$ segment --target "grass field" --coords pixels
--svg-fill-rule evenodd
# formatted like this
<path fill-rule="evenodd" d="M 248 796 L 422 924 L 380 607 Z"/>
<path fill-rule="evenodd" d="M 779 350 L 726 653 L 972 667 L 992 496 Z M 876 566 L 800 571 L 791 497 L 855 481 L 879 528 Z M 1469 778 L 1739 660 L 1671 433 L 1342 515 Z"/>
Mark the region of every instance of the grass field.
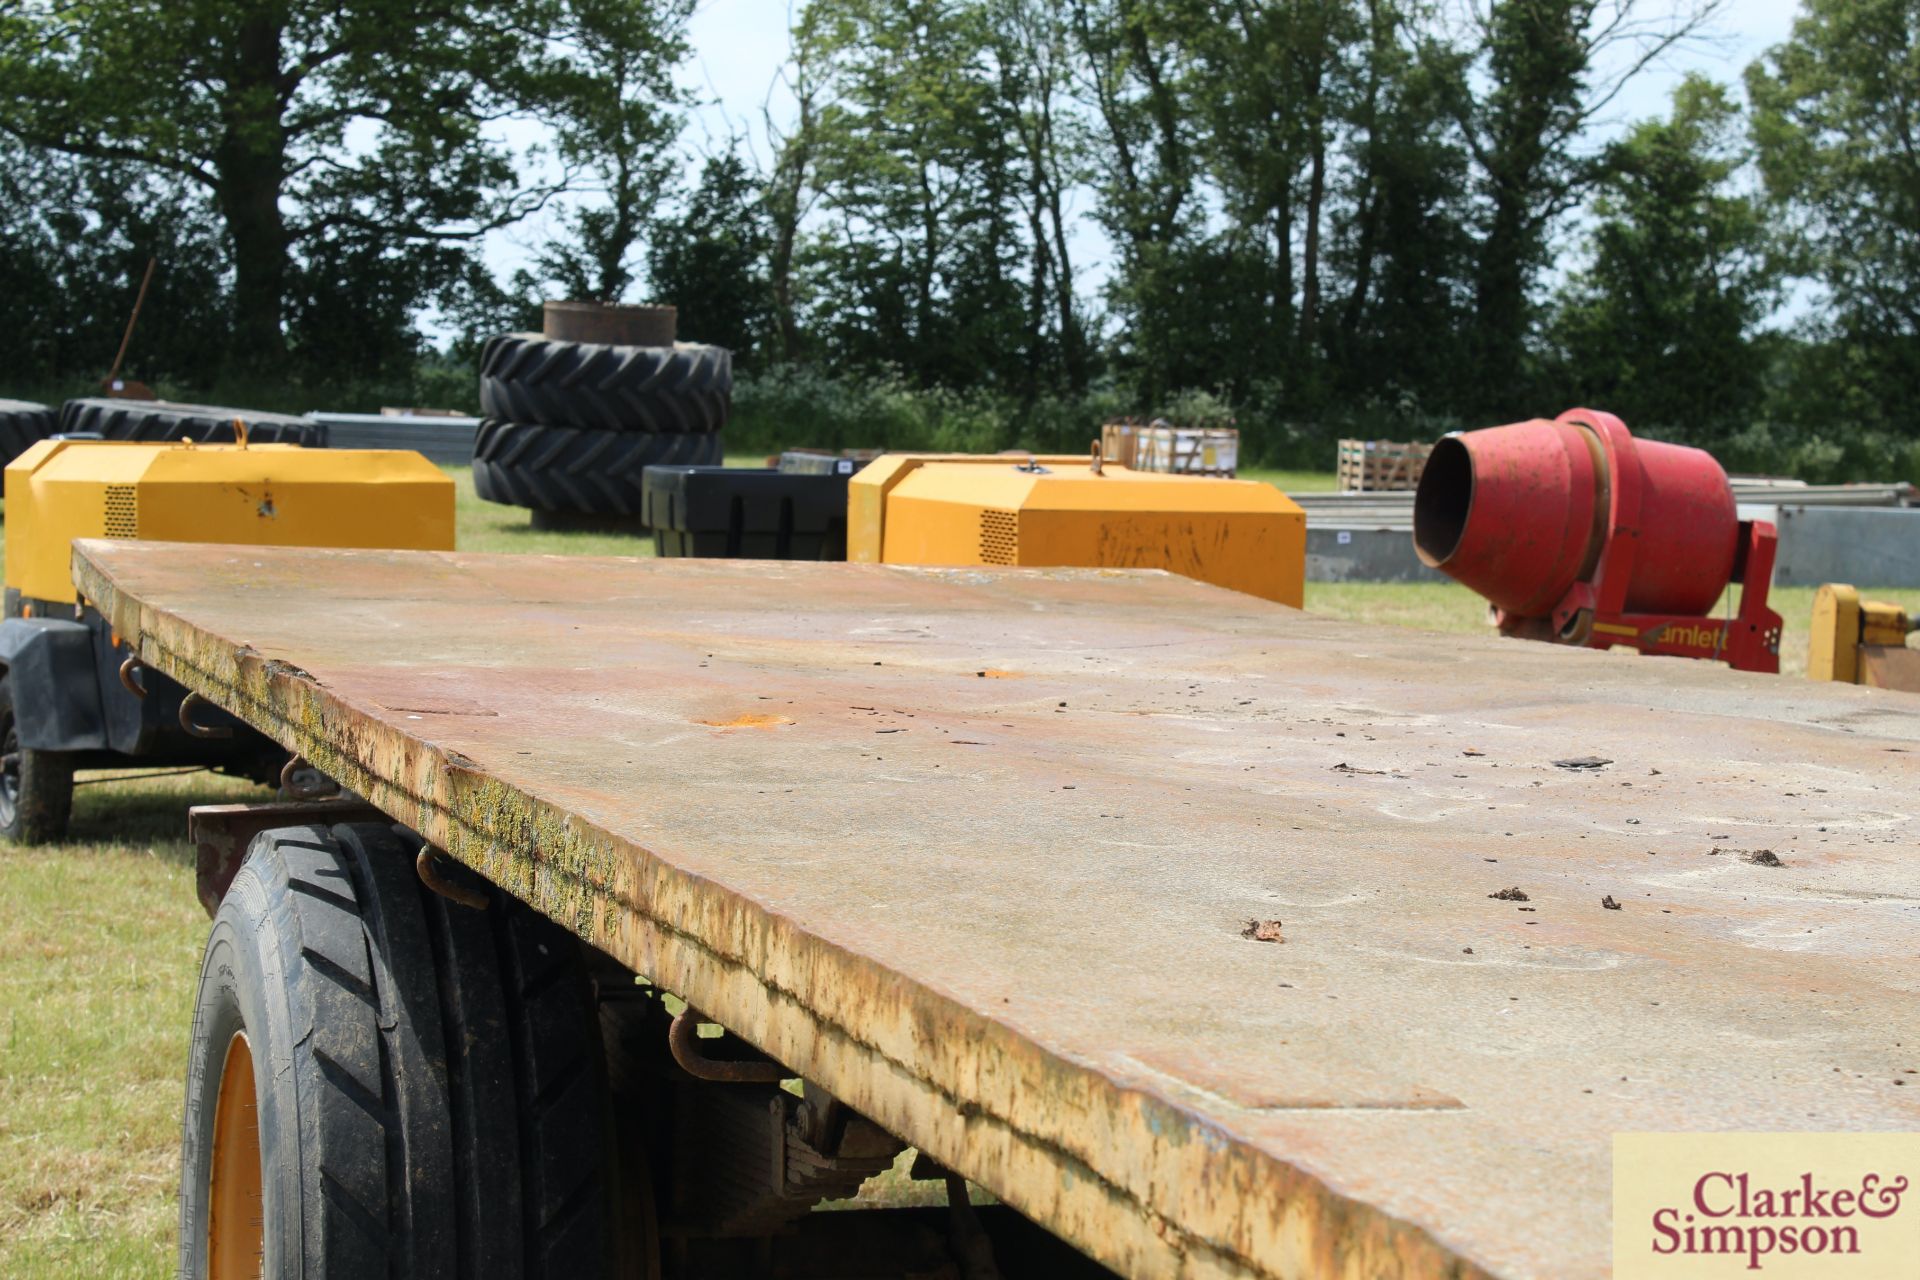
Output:
<path fill-rule="evenodd" d="M 171 1272 L 177 1151 L 190 1004 L 207 924 L 194 895 L 191 851 L 184 841 L 184 806 L 255 793 L 247 784 L 198 774 L 139 782 L 83 785 L 76 795 L 73 843 L 58 848 L 0 850 L 0 1275 L 17 1279 L 157 1277 Z"/>
<path fill-rule="evenodd" d="M 174 1194 L 185 1041 L 206 920 L 194 896 L 191 851 L 182 839 L 186 806 L 262 793 L 244 783 L 194 774 L 128 782 L 86 782 L 77 794 L 72 844 L 43 850 L 0 849 L 0 1277 L 16 1279 L 163 1277 L 173 1268 Z M 1308 608 L 1352 620 L 1356 630 L 1404 625 L 1451 633 L 1485 630 L 1483 603 L 1464 588 L 1449 586 L 1308 585 Z M 534 533 L 524 512 L 478 501 L 465 468 L 452 468 L 458 487 L 459 544 L 469 550 L 650 555 L 649 542 L 624 536 Z M 1804 672 L 1811 590 L 1781 590 L 1773 596 L 1787 623 L 1785 666 Z M 1295 492 L 1332 487 L 1332 476 L 1263 474 Z M 1920 593 L 1887 594 L 1920 612 Z"/>

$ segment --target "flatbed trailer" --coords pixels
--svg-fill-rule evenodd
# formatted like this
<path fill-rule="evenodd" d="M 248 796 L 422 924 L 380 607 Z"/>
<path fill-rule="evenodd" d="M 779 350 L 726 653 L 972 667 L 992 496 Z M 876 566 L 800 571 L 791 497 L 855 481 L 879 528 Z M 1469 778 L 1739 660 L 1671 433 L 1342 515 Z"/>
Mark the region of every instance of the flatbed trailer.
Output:
<path fill-rule="evenodd" d="M 296 752 L 390 817 L 858 1113 L 1115 1271 L 1137 1276 L 1603 1276 L 1609 1273 L 1611 1138 L 1621 1132 L 1920 1130 L 1920 698 L 1508 640 L 1366 630 L 1156 572 L 1090 570 L 928 570 L 872 565 L 587 559 L 79 542 L 73 564 L 78 588 L 149 664 Z"/>

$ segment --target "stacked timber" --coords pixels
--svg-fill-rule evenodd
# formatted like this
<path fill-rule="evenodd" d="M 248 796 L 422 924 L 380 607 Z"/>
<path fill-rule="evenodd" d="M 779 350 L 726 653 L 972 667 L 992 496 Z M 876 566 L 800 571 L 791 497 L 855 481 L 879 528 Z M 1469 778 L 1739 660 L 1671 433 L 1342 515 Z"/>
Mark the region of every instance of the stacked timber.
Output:
<path fill-rule="evenodd" d="M 1133 470 L 1230 478 L 1237 476 L 1238 429 L 1228 427 L 1199 427 L 1177 426 L 1159 418 L 1145 425 L 1129 417 L 1108 422 L 1102 426 L 1101 450 L 1104 460 Z"/>
<path fill-rule="evenodd" d="M 1428 444 L 1347 438 L 1338 441 L 1337 470 L 1340 491 L 1346 492 L 1413 491 L 1417 488 L 1432 446 Z"/>

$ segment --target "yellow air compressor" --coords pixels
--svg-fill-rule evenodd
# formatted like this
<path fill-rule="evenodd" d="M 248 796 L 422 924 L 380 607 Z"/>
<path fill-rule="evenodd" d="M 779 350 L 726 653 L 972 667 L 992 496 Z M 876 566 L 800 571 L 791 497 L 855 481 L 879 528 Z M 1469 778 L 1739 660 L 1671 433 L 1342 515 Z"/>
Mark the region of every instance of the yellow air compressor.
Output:
<path fill-rule="evenodd" d="M 1920 627 L 1898 604 L 1863 599 L 1854 587 L 1844 584 L 1825 584 L 1817 590 L 1812 613 L 1808 670 L 1811 679 L 1873 686 L 1920 693 L 1920 651 L 1907 645 L 1908 636 Z"/>
<path fill-rule="evenodd" d="M 0 621 L 0 836 L 22 843 L 57 841 L 65 835 L 75 770 L 194 764 L 267 781 L 277 777 L 288 756 L 272 742 L 217 708 L 188 702 L 185 688 L 138 663 L 103 617 L 76 597 L 70 572 L 71 544 L 78 537 L 259 545 L 452 550 L 454 543 L 454 486 L 447 474 L 413 451 L 308 449 L 289 445 L 159 443 L 48 439 L 34 445 L 5 468 L 5 619 Z"/>
<path fill-rule="evenodd" d="M 848 484 L 848 559 L 857 562 L 936 566 L 1066 566 L 1161 569 L 1297 607 L 1302 605 L 1305 573 L 1305 517 L 1300 507 L 1271 485 L 1259 482 L 1135 471 L 1088 457 L 1024 456 L 885 455 L 866 466 Z"/>

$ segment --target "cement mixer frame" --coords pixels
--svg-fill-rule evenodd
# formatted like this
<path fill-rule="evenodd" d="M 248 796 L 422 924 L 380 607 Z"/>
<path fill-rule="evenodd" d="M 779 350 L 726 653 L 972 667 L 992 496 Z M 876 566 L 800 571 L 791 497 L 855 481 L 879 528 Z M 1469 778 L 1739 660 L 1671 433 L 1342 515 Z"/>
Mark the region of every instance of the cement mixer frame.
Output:
<path fill-rule="evenodd" d="M 1739 670 L 1778 674 L 1782 619 L 1768 604 L 1778 540 L 1776 528 L 1766 521 L 1739 521 L 1725 473 L 1711 456 L 1697 449 L 1635 439 L 1619 416 L 1576 408 L 1551 420 L 1448 436 L 1437 446 L 1416 499 L 1415 541 L 1422 560 L 1473 587 L 1493 602 L 1495 622 L 1502 634 L 1595 648 L 1632 647 L 1643 653 L 1722 661 Z M 1477 461 L 1470 439 L 1555 427 L 1572 429 L 1490 451 Z M 1721 618 L 1710 613 L 1726 585 L 1742 585 L 1737 612 Z"/>

